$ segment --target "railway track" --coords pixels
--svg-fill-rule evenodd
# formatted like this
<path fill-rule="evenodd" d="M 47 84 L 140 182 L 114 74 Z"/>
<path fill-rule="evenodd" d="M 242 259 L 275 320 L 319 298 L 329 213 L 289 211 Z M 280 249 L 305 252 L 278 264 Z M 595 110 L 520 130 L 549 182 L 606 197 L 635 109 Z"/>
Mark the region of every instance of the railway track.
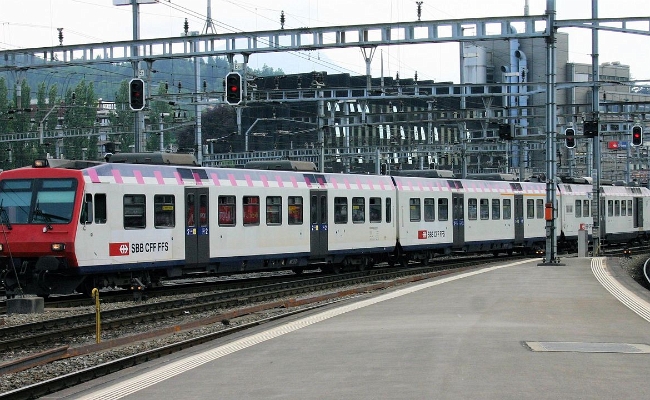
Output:
<path fill-rule="evenodd" d="M 119 326 L 129 326 L 163 318 L 168 319 L 172 326 L 144 336 L 135 336 L 132 340 L 145 340 L 183 327 L 174 326 L 173 318 L 187 312 L 196 313 L 200 310 L 210 310 L 213 317 L 204 319 L 206 323 L 223 325 L 219 332 L 197 339 L 133 355 L 122 361 L 106 363 L 83 372 L 78 372 L 69 377 L 62 377 L 0 394 L 0 398 L 32 398 L 56 391 L 69 386 L 113 372 L 122 368 L 184 348 L 243 329 L 244 326 L 228 326 L 229 322 L 247 313 L 258 313 L 262 310 L 273 308 L 282 310 L 275 318 L 299 311 L 293 311 L 293 306 L 334 301 L 342 296 L 382 289 L 393 286 L 480 266 L 475 259 L 471 261 L 458 262 L 448 267 L 433 266 L 392 269 L 373 269 L 368 271 L 331 276 L 322 276 L 290 282 L 198 296 L 199 299 L 188 302 L 174 300 L 158 306 L 159 310 L 144 311 L 139 307 L 129 307 L 128 316 L 119 316 L 125 309 L 116 310 L 114 317 L 102 314 L 102 326 L 107 333 Z M 59 343 L 70 340 L 83 331 L 87 336 L 96 326 L 90 322 L 95 315 L 86 314 L 74 325 L 66 326 L 67 322 L 55 332 L 32 333 L 24 327 L 9 327 L 0 329 L 0 335 L 11 334 L 13 339 L 5 340 L 1 344 L 3 350 L 28 346 L 32 347 L 39 343 Z M 46 364 L 58 359 L 79 355 L 84 350 L 59 347 L 46 353 L 30 355 L 1 366 L 0 373 L 28 368 L 32 366 Z M 111 343 L 83 346 L 88 352 L 109 348 Z M 128 338 L 115 339 L 114 344 L 124 345 Z M 303 301 L 296 300 L 296 296 L 306 297 Z M 488 259 L 483 258 L 483 263 L 487 263 Z M 202 322 L 193 322 L 194 326 Z M 256 321 L 254 325 L 262 322 Z"/>

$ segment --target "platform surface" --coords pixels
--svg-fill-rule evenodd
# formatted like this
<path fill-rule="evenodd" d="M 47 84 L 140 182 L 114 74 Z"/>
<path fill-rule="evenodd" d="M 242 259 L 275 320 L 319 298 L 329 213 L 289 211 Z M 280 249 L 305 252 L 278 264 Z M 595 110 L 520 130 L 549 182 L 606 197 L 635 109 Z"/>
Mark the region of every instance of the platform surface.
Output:
<path fill-rule="evenodd" d="M 564 266 L 538 266 L 538 260 L 503 264 L 425 281 L 344 302 L 278 323 L 269 323 L 226 339 L 197 347 L 51 395 L 47 399 L 302 399 L 633 399 L 650 398 L 648 375 L 650 368 L 650 308 L 647 291 L 629 279 L 612 260 L 584 258 L 563 259 Z"/>

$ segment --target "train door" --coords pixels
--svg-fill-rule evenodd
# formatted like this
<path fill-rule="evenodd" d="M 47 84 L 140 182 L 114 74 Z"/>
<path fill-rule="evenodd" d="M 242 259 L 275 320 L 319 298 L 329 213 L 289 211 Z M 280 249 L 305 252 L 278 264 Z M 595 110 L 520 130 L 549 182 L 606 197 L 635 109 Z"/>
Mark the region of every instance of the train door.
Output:
<path fill-rule="evenodd" d="M 515 244 L 519 244 L 523 243 L 524 239 L 524 209 L 523 194 L 514 194 L 514 230 Z"/>
<path fill-rule="evenodd" d="M 453 248 L 463 248 L 465 240 L 464 233 L 465 222 L 464 209 L 464 195 L 461 193 L 452 193 L 452 202 L 453 224 Z"/>
<path fill-rule="evenodd" d="M 208 188 L 185 188 L 185 248 L 186 262 L 189 266 L 194 264 L 199 265 L 209 263 L 210 258 L 209 233 L 208 225 L 209 207 Z"/>
<path fill-rule="evenodd" d="M 635 197 L 633 203 L 633 210 L 634 228 L 643 228 L 643 198 L 641 197 Z"/>
<path fill-rule="evenodd" d="M 310 247 L 311 257 L 318 258 L 327 255 L 328 251 L 328 230 L 327 207 L 327 192 L 324 190 L 310 190 Z"/>

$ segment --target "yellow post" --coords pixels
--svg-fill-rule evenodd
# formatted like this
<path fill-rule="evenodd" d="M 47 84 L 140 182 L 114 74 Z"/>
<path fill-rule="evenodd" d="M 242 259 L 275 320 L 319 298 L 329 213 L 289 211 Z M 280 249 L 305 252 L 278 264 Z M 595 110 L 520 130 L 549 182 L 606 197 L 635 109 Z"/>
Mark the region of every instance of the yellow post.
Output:
<path fill-rule="evenodd" d="M 99 292 L 97 288 L 94 288 L 91 293 L 92 297 L 95 301 L 96 317 L 96 343 L 100 343 L 101 341 L 101 326 L 100 305 Z"/>

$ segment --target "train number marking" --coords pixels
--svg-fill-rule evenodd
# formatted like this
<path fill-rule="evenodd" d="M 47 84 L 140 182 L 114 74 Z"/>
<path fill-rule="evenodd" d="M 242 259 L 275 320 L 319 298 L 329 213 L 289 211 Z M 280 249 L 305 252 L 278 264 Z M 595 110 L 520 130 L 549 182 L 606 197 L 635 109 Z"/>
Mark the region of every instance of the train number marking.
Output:
<path fill-rule="evenodd" d="M 447 233 L 443 230 L 434 231 L 422 230 L 418 230 L 418 239 L 424 239 L 441 237 L 445 237 L 445 233 Z"/>

